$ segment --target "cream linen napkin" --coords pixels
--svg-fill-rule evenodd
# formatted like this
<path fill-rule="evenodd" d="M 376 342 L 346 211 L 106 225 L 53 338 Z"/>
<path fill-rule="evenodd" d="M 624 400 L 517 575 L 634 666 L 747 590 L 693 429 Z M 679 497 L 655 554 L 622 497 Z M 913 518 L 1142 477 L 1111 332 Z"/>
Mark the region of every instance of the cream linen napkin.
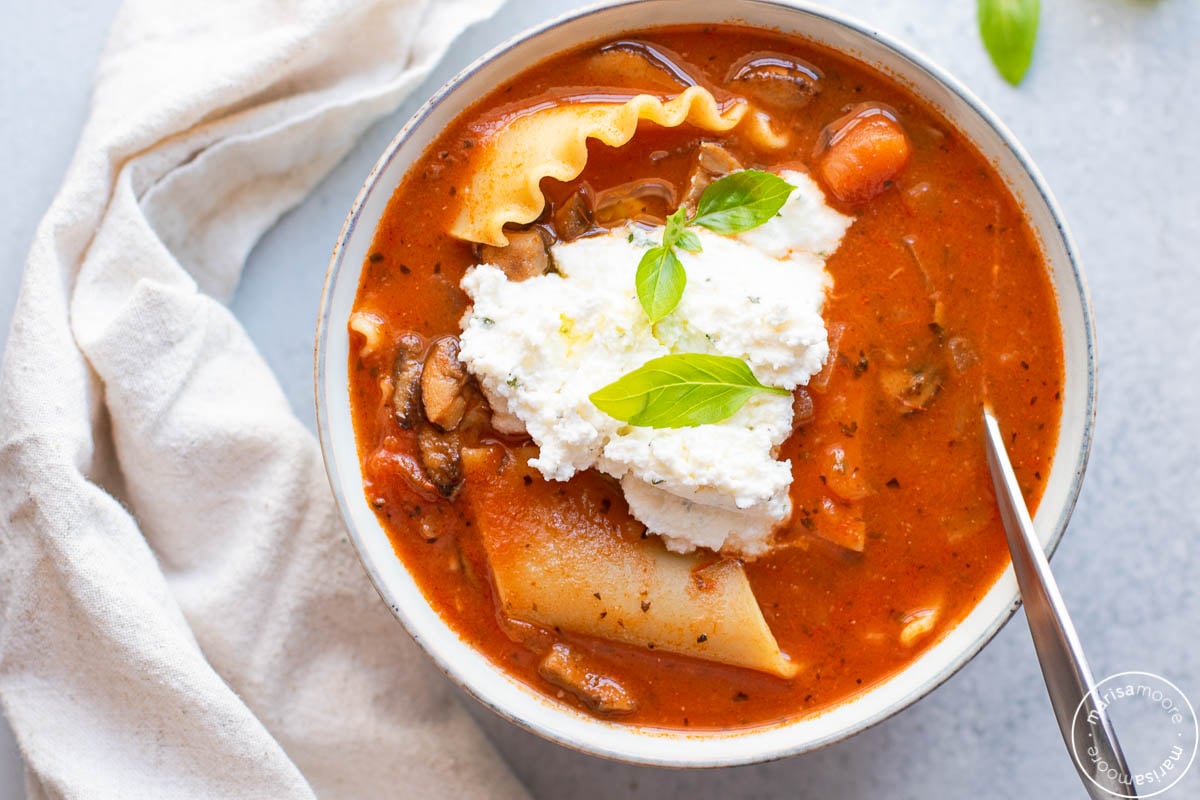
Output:
<path fill-rule="evenodd" d="M 267 367 L 222 301 L 230 296 L 254 241 L 342 157 L 369 123 L 391 110 L 425 76 L 459 31 L 496 10 L 497 0 L 129 0 L 121 11 L 98 71 L 92 113 L 64 186 L 36 234 L 0 377 L 0 694 L 28 764 L 30 796 L 91 798 L 518 797 L 524 792 L 369 586 L 335 511 L 314 439 L 294 417 Z"/>

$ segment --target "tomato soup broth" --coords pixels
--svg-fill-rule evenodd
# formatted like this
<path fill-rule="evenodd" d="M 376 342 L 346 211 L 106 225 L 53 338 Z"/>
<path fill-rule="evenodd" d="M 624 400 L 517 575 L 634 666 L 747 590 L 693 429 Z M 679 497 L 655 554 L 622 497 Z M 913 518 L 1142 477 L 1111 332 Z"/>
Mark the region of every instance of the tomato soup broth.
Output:
<path fill-rule="evenodd" d="M 768 554 L 745 562 L 745 571 L 769 628 L 799 669 L 791 679 L 563 631 L 535 631 L 542 641 L 567 642 L 638 699 L 618 720 L 671 728 L 724 729 L 764 724 L 825 710 L 877 684 L 909 664 L 965 616 L 1007 567 L 1008 553 L 987 470 L 980 412 L 986 400 L 998 414 L 1027 503 L 1037 507 L 1057 442 L 1065 367 L 1056 302 L 1044 260 L 1020 207 L 982 155 L 933 108 L 888 77 L 841 54 L 781 34 L 736 27 L 654 29 L 621 37 L 660 47 L 720 88 L 733 64 L 755 52 L 788 53 L 819 70 L 819 91 L 797 112 L 771 114 L 776 125 L 787 126 L 792 144 L 785 153 L 763 152 L 737 134 L 642 124 L 629 144 L 615 148 L 591 141 L 585 171 L 573 181 L 543 180 L 548 218 L 586 184 L 594 193 L 651 176 L 684 187 L 700 141 L 718 141 L 747 166 L 812 170 L 826 127 L 863 102 L 884 106 L 904 128 L 912 150 L 904 169 L 868 202 L 843 203 L 827 190 L 829 204 L 856 219 L 826 266 L 834 281 L 823 310 L 832 352 L 825 370 L 796 395 L 797 426 L 778 456 L 791 461 L 793 511 Z M 458 190 L 470 181 L 476 139 L 516 109 L 565 97 L 655 87 L 613 86 L 612 75 L 595 73 L 597 44 L 554 57 L 493 90 L 444 131 L 396 188 L 362 273 L 356 308 L 372 308 L 389 340 L 406 330 L 428 342 L 456 334 L 469 302 L 458 282 L 479 259 L 476 246 L 450 236 Z M 415 434 L 400 425 L 380 376 L 392 368 L 392 351 L 369 357 L 352 348 L 349 370 L 352 405 L 366 492 L 408 570 L 446 623 L 503 669 L 541 692 L 587 711 L 584 701 L 539 675 L 540 651 L 501 614 L 470 500 L 470 481 L 450 500 L 422 485 Z M 575 496 L 602 497 L 602 512 L 621 525 L 634 525 L 617 482 L 591 470 L 561 484 L 527 471 L 520 490 L 500 497 L 517 513 L 530 503 L 568 502 Z M 495 433 L 483 425 L 462 434 L 465 440 L 515 452 L 529 441 Z M 851 487 L 837 486 L 827 455 L 832 447 L 857 466 Z M 670 212 L 651 197 L 643 211 L 660 217 Z"/>

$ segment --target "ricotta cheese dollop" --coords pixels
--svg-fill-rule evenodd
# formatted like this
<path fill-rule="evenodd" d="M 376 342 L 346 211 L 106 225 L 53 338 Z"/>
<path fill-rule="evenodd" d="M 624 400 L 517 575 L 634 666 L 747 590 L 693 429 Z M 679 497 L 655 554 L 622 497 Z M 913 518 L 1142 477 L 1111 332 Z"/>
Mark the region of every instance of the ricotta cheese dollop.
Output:
<path fill-rule="evenodd" d="M 754 230 L 728 237 L 693 227 L 703 247 L 700 253 L 677 252 L 687 272 L 687 285 L 677 309 L 652 326 L 637 299 L 634 278 L 643 251 L 661 242 L 662 230 L 629 226 L 551 247 L 555 272 L 515 283 L 493 264 L 472 266 L 460 284 L 474 304 L 463 317 L 460 358 L 479 382 L 492 407 L 494 427 L 503 432 L 528 432 L 541 451 L 530 463 L 548 479 L 567 480 L 578 471 L 594 467 L 619 480 L 632 513 L 676 552 L 688 552 L 699 547 L 757 556 L 768 548 L 771 531 L 790 516 L 791 462 L 776 460 L 779 447 L 792 430 L 791 398 L 756 394 L 734 415 L 720 423 L 673 429 L 637 428 L 608 416 L 591 403 L 589 395 L 657 356 L 683 352 L 719 354 L 744 359 L 761 383 L 791 390 L 821 370 L 829 350 L 821 312 L 830 279 L 823 266 L 853 220 L 828 207 L 821 189 L 806 174 L 788 171 L 780 176 L 797 187 L 778 215 Z"/>

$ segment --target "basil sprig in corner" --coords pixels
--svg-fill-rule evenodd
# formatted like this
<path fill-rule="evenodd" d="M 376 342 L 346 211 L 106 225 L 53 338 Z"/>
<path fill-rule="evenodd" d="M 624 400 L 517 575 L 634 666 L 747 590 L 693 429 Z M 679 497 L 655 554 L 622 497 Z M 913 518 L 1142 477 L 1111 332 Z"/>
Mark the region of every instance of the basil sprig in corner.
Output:
<path fill-rule="evenodd" d="M 753 395 L 759 392 L 790 396 L 790 391 L 761 384 L 744 361 L 734 357 L 694 353 L 682 353 L 655 358 L 591 395 L 590 399 L 600 410 L 615 418 L 640 427 L 667 428 L 688 427 L 719 422 L 734 414 Z"/>
<path fill-rule="evenodd" d="M 981 37 L 994 65 L 1005 80 L 1015 87 L 1021 82 L 1030 66 L 1039 23 L 1040 0 L 977 0 L 977 17 Z"/>
<path fill-rule="evenodd" d="M 736 413 L 752 395 L 762 392 L 789 397 L 790 391 L 761 384 L 745 361 L 736 357 L 684 352 L 655 358 L 589 396 L 594 406 L 614 418 L 639 427 L 680 428 L 720 422 Z M 756 228 L 777 215 L 795 187 L 772 173 L 748 169 L 716 180 L 702 194 L 694 216 L 689 217 L 685 208 L 679 208 L 666 219 L 662 243 L 648 250 L 639 263 L 635 279 L 638 299 L 652 323 L 660 321 L 677 307 L 686 285 L 686 272 L 675 250 L 701 252 L 701 241 L 688 226 L 700 226 L 720 234 L 734 234 Z"/>
<path fill-rule="evenodd" d="M 778 213 L 795 187 L 772 173 L 758 170 L 745 170 L 728 175 L 711 183 L 700 198 L 695 216 L 689 218 L 686 209 L 681 207 L 667 218 L 662 243 L 647 250 L 639 263 L 635 279 L 638 299 L 651 322 L 655 323 L 667 316 L 677 307 L 686 285 L 686 272 L 676 253 L 676 248 L 695 253 L 702 251 L 700 240 L 687 226 L 700 226 L 720 234 L 734 234 L 750 230 L 763 224 Z"/>

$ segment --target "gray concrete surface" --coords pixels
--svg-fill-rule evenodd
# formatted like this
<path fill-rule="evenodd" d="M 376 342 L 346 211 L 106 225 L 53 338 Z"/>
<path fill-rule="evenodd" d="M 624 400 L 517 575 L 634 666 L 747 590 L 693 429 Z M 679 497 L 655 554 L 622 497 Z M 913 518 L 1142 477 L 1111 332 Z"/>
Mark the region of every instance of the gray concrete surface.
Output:
<path fill-rule="evenodd" d="M 1095 302 L 1101 360 L 1100 413 L 1092 462 L 1074 521 L 1053 563 L 1097 674 L 1143 669 L 1166 675 L 1200 701 L 1200 598 L 1196 580 L 1200 562 L 1200 310 L 1200 171 L 1195 150 L 1200 137 L 1200 59 L 1193 48 L 1200 34 L 1200 4 L 1192 0 L 1063 0 L 1043 4 L 1042 28 L 1033 67 L 1021 89 L 1008 88 L 992 71 L 974 33 L 974 2 L 828 0 L 835 6 L 906 40 L 961 78 L 1008 123 L 1045 173 L 1077 238 Z M 521 732 L 471 704 L 471 709 L 536 797 L 607 798 L 1031 798 L 1084 797 L 1055 726 L 1021 614 L 970 665 L 930 697 L 868 732 L 810 755 L 763 766 L 702 772 L 676 772 L 618 765 L 575 754 Z M 5 46 L 0 49 L 0 173 L 8 184 L 0 199 L 0 323 L 10 316 L 18 277 L 34 227 L 61 179 L 86 110 L 90 74 L 117 3 L 113 0 L 51 0 L 20 5 L 8 0 L 2 13 Z M 513 0 L 496 20 L 466 34 L 436 75 L 399 111 L 379 124 L 303 205 L 283 219 L 254 252 L 233 307 L 279 376 L 298 415 L 312 426 L 310 339 L 327 255 L 359 183 L 384 145 L 420 100 L 487 47 L 552 13 L 578 4 L 570 0 Z M 21 796 L 20 760 L 5 730 L 0 729 L 0 799 Z M 1187 777 L 1167 798 L 1200 798 L 1200 766 Z"/>

